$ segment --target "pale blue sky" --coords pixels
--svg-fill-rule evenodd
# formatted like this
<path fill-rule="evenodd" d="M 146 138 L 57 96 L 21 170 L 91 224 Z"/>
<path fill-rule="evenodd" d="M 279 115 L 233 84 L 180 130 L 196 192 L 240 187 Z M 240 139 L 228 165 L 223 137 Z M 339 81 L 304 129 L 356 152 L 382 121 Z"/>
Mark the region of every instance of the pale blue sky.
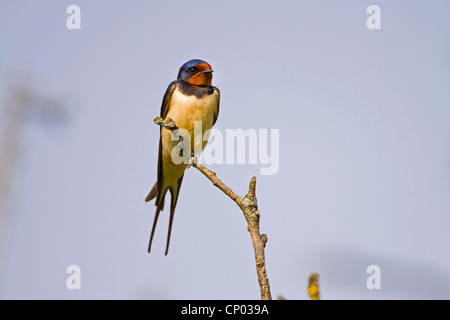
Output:
<path fill-rule="evenodd" d="M 168 218 L 166 210 L 161 215 L 150 256 L 146 251 L 155 207 L 143 201 L 156 179 L 158 127 L 151 121 L 159 112 L 163 94 L 183 63 L 195 57 L 208 61 L 214 68 L 213 84 L 221 90 L 220 114 L 215 129 L 280 129 L 280 170 L 275 176 L 259 176 L 260 165 L 213 165 L 209 167 L 240 196 L 245 195 L 251 176 L 256 175 L 262 233 L 269 235 L 266 251 L 268 275 L 274 297 L 281 294 L 290 299 L 306 299 L 306 282 L 311 271 L 319 272 L 323 299 L 450 298 L 450 201 L 450 109 L 449 105 L 450 5 L 448 1 L 417 2 L 401 1 L 244 1 L 94 1 L 2 1 L 0 5 L 0 97 L 3 105 L 10 82 L 9 70 L 27 70 L 34 91 L 65 103 L 72 119 L 64 128 L 45 128 L 33 122 L 25 123 L 22 139 L 22 159 L 17 170 L 13 201 L 14 222 L 0 298 L 117 299 L 259 299 L 259 294 L 251 242 L 240 209 L 194 169 L 187 170 L 176 211 L 169 255 L 164 257 Z M 73 264 L 81 266 L 82 290 L 66 289 L 66 266 Z M 374 263 L 381 267 L 382 290 L 366 289 L 366 268 Z M 81 7 L 81 30 L 66 29 L 66 8 L 73 3 Z M 381 30 L 366 29 L 366 8 L 373 3 L 381 7 Z"/>

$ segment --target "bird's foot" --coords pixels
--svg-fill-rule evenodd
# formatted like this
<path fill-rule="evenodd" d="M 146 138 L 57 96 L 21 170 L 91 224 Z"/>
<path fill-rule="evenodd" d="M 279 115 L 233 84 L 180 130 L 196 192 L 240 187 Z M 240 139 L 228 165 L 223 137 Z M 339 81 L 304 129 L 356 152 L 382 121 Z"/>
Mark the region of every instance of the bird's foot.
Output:
<path fill-rule="evenodd" d="M 197 155 L 192 154 L 190 159 L 189 160 L 189 164 L 187 168 L 191 168 L 189 167 L 194 166 L 198 163 L 198 159 Z"/>

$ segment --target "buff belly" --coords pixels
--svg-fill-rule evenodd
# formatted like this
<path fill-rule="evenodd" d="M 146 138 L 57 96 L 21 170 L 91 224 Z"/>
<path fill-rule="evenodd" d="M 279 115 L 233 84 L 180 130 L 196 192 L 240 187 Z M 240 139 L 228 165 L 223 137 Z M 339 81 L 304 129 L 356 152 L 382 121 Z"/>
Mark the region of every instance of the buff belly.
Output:
<path fill-rule="evenodd" d="M 214 116 L 217 113 L 218 105 L 216 94 L 206 95 L 200 99 L 193 95 L 188 96 L 183 94 L 177 87 L 172 96 L 168 113 L 166 117 L 172 118 L 180 129 L 189 131 L 191 139 L 191 155 L 194 151 L 194 145 L 197 144 L 196 151 L 200 149 L 203 150 L 207 142 L 202 139 L 206 131 L 212 128 Z M 178 164 L 173 163 L 171 155 L 174 145 L 172 142 L 172 132 L 166 128 L 162 128 L 161 136 L 162 142 L 162 158 L 164 165 L 163 173 L 164 185 L 175 185 L 184 172 L 188 165 L 184 163 Z M 201 136 L 196 132 L 197 136 L 194 136 L 194 121 L 201 121 Z"/>

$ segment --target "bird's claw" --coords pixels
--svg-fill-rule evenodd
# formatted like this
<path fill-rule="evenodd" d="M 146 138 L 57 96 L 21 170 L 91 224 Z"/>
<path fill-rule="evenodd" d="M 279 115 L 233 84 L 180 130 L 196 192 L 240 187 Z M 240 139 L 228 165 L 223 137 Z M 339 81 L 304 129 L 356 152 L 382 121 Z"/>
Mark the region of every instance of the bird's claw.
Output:
<path fill-rule="evenodd" d="M 197 155 L 192 155 L 190 159 L 189 160 L 189 164 L 187 168 L 191 168 L 189 167 L 194 166 L 198 163 L 198 159 Z"/>

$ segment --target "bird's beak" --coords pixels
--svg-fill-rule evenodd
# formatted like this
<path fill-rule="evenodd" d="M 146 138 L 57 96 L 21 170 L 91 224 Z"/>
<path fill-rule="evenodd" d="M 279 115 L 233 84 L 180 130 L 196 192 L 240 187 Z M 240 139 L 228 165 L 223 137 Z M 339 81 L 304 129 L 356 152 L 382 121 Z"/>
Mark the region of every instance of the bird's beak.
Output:
<path fill-rule="evenodd" d="M 215 72 L 211 69 L 207 69 L 209 70 L 205 70 L 197 72 L 197 74 L 208 73 L 210 73 Z"/>

